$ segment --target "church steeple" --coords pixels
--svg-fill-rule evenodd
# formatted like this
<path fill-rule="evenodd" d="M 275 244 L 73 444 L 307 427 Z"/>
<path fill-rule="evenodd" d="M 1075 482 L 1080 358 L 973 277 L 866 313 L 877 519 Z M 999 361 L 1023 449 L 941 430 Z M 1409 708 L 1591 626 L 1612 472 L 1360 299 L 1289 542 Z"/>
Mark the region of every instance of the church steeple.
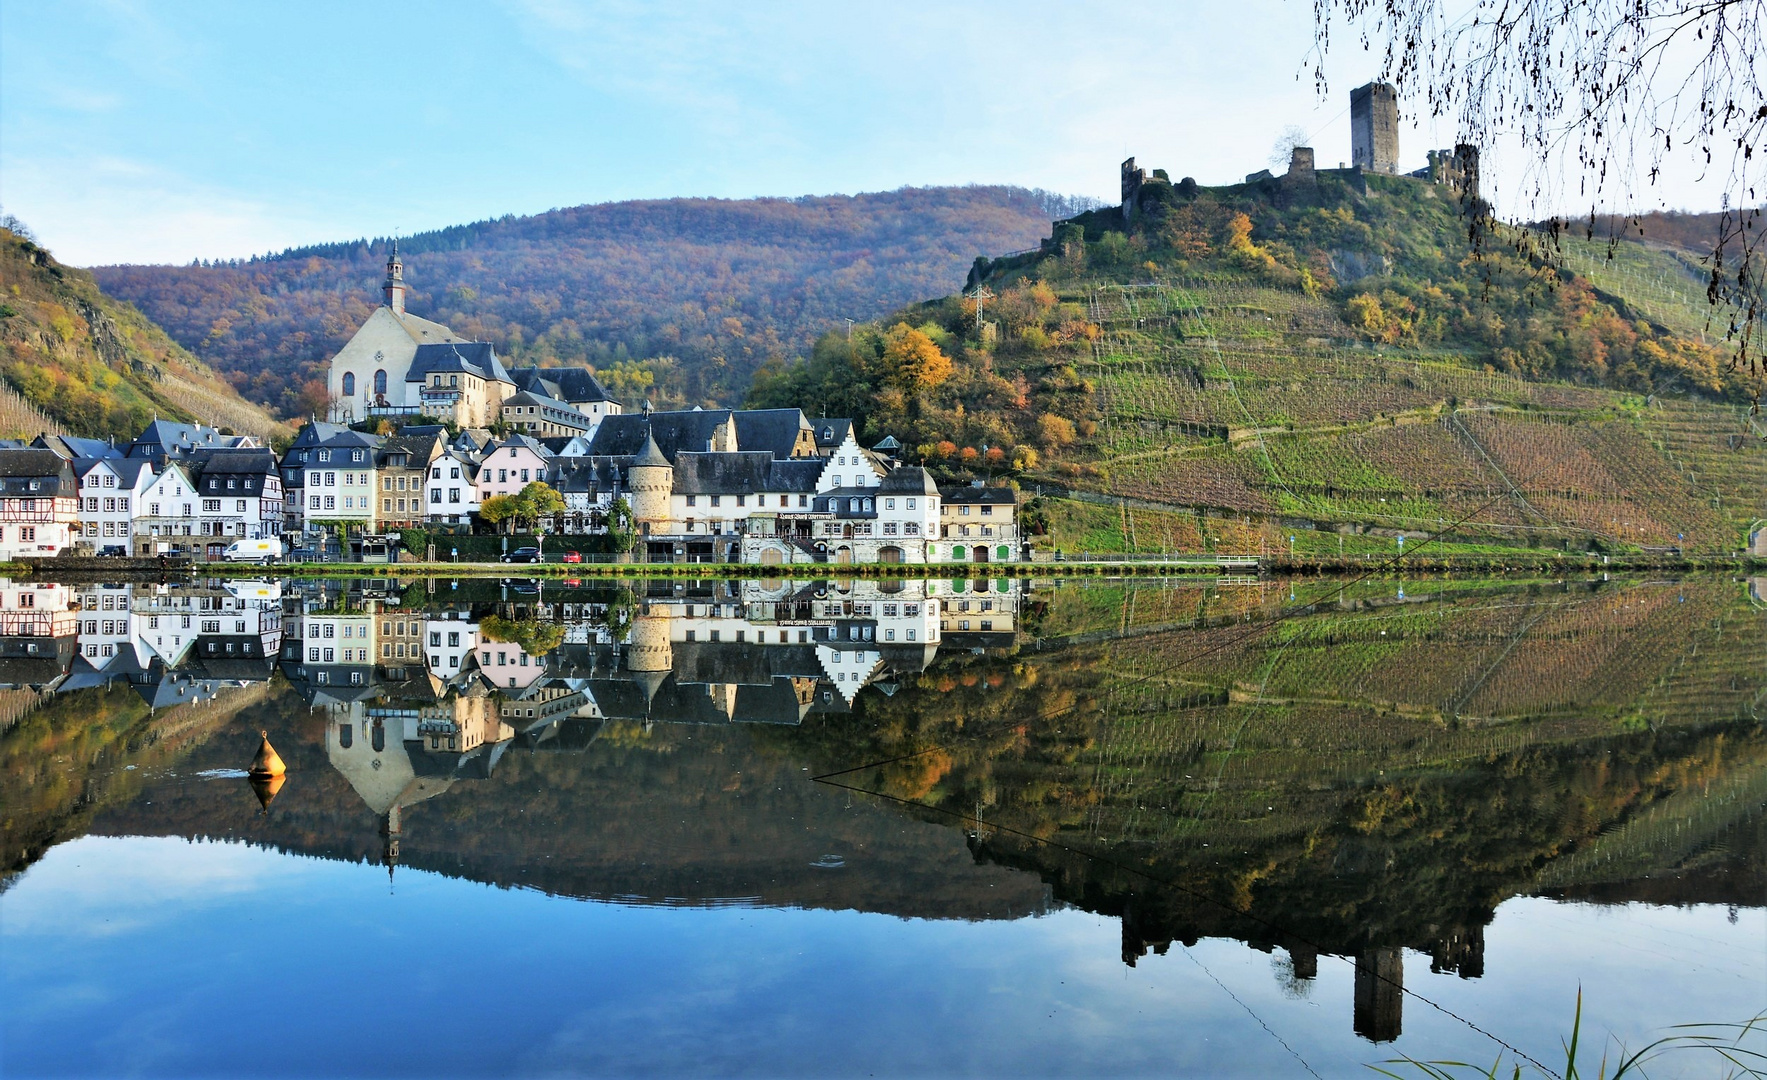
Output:
<path fill-rule="evenodd" d="M 391 308 L 395 314 L 403 315 L 405 311 L 405 287 L 402 274 L 403 266 L 398 254 L 395 239 L 386 267 L 387 276 L 383 285 L 386 306 Z"/>

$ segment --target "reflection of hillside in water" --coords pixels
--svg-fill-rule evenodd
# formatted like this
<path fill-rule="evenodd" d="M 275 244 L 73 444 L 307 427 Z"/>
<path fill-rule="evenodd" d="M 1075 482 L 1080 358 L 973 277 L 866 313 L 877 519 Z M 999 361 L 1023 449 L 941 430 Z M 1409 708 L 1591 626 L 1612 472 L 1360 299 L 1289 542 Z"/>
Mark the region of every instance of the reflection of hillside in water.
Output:
<path fill-rule="evenodd" d="M 1365 584 L 1325 605 L 1303 606 L 1318 584 L 1227 586 L 1102 584 L 1022 593 L 1011 584 L 827 583 L 651 582 L 638 591 L 362 583 L 294 587 L 284 602 L 280 704 L 253 712 L 290 763 L 290 781 L 264 815 L 241 785 L 188 782 L 194 772 L 240 765 L 250 751 L 229 737 L 195 745 L 167 776 L 99 808 L 92 831 L 238 838 L 331 858 L 399 864 L 566 895 L 649 903 L 749 903 L 846 908 L 938 917 L 999 918 L 1045 910 L 1047 895 L 1122 919 L 1124 961 L 1210 936 L 1286 951 L 1286 977 L 1305 984 L 1326 952 L 1358 963 L 1357 1030 L 1379 1039 L 1399 1031 L 1403 949 L 1427 952 L 1436 970 L 1481 975 L 1484 928 L 1503 899 L 1529 891 L 1604 901 L 1760 903 L 1767 754 L 1759 723 L 1763 626 L 1741 585 L 1700 581 L 1635 585 Z M 808 782 L 813 774 L 883 761 L 838 779 L 926 810 Z"/>
<path fill-rule="evenodd" d="M 962 660 L 936 669 L 929 703 L 891 700 L 869 714 L 870 725 L 816 732 L 816 760 L 832 768 L 924 750 L 916 772 L 899 763 L 842 776 L 841 782 L 936 808 L 968 830 L 977 858 L 1037 871 L 1062 900 L 1123 917 L 1124 961 L 1207 936 L 1287 949 L 1293 977 L 1310 979 L 1322 950 L 1356 961 L 1359 1032 L 1384 1039 L 1398 1034 L 1402 949 L 1429 953 L 1435 970 L 1482 975 L 1483 929 L 1502 899 L 1535 890 L 1594 899 L 1760 904 L 1766 882 L 1759 843 L 1767 775 L 1767 745 L 1760 730 L 1762 625 L 1734 584 L 1703 582 L 1622 587 L 1512 586 L 1454 582 L 1424 596 L 1387 584 L 1277 622 L 1268 595 L 1240 597 L 1234 617 L 1203 590 L 1132 590 L 1089 598 L 1113 634 L 1088 633 L 1069 594 L 1063 647 L 1042 652 L 1029 644 L 1011 663 Z"/>

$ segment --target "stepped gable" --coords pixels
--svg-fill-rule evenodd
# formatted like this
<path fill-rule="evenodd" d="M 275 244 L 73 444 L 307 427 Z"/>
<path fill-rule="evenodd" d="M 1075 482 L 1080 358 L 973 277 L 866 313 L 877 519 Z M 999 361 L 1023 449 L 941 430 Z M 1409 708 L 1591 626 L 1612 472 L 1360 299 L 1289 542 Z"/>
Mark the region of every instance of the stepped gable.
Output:
<path fill-rule="evenodd" d="M 587 368 L 557 368 L 517 367 L 508 369 L 511 380 L 520 390 L 537 393 L 573 404 L 604 402 L 619 403 Z"/>
<path fill-rule="evenodd" d="M 738 449 L 745 451 L 767 451 L 779 458 L 786 458 L 811 455 L 815 453 L 816 443 L 808 421 L 800 409 L 743 410 L 733 413 L 737 431 Z"/>
<path fill-rule="evenodd" d="M 740 451 L 716 453 L 678 453 L 674 462 L 673 489 L 674 494 L 753 494 L 769 492 L 775 458 L 769 451 Z M 634 465 L 648 464 L 641 457 Z"/>
<path fill-rule="evenodd" d="M 939 491 L 931 476 L 923 468 L 916 466 L 900 466 L 885 473 L 876 490 L 881 494 L 938 495 Z"/>
<path fill-rule="evenodd" d="M 733 415 L 730 410 L 690 410 L 641 414 L 622 414 L 607 417 L 601 421 L 590 444 L 590 454 L 594 456 L 635 457 L 643 451 L 646 437 L 654 439 L 664 457 L 669 458 L 682 451 L 704 453 L 714 450 L 720 427 L 730 423 Z"/>
<path fill-rule="evenodd" d="M 405 379 L 406 383 L 423 383 L 433 374 L 462 373 L 474 375 L 488 381 L 513 382 L 489 343 L 456 341 L 437 344 L 419 344 Z"/>

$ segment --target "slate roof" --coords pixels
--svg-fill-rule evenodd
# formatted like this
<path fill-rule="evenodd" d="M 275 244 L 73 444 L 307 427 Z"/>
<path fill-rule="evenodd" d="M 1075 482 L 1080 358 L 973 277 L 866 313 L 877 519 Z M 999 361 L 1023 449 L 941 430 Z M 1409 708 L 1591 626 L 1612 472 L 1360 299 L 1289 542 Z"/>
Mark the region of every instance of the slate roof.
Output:
<path fill-rule="evenodd" d="M 125 454 L 108 440 L 40 434 L 31 442 L 31 446 L 55 451 L 60 456 L 70 459 L 121 459 Z"/>
<path fill-rule="evenodd" d="M 9 494 L 62 495 L 72 496 L 77 494 L 77 483 L 72 469 L 67 461 L 52 450 L 32 448 L 20 449 L 0 448 L 0 488 Z M 39 482 L 39 487 L 33 492 L 28 488 L 31 481 Z"/>
<path fill-rule="evenodd" d="M 533 437 L 523 434 L 514 434 L 497 442 L 486 448 L 485 454 L 488 459 L 496 452 L 514 447 L 523 447 L 532 451 L 544 460 L 551 460 L 551 454 L 548 448 L 542 443 Z"/>
<path fill-rule="evenodd" d="M 438 433 L 420 434 L 403 433 L 397 436 L 387 437 L 380 447 L 377 456 L 377 463 L 385 464 L 394 455 L 403 454 L 408 456 L 407 467 L 420 468 L 428 464 L 439 445 Z"/>
<path fill-rule="evenodd" d="M 152 463 L 144 458 L 101 457 L 97 458 L 81 457 L 73 460 L 73 467 L 76 474 L 82 478 L 94 468 L 103 463 L 118 476 L 121 487 L 132 489 L 138 481 L 140 472 L 145 468 L 151 468 Z"/>
<path fill-rule="evenodd" d="M 827 463 L 821 457 L 800 459 L 776 459 L 772 464 L 766 489 L 774 492 L 811 494 L 816 491 L 817 484 Z"/>
<path fill-rule="evenodd" d="M 300 427 L 290 447 L 313 446 L 335 436 L 351 430 L 347 425 L 316 421 L 316 420 Z"/>
<path fill-rule="evenodd" d="M 482 342 L 458 342 L 419 345 L 405 379 L 409 383 L 428 382 L 428 376 L 435 373 L 467 373 L 492 381 L 512 382 L 507 371 L 497 357 L 491 344 Z"/>
<path fill-rule="evenodd" d="M 737 448 L 742 451 L 767 451 L 780 458 L 791 457 L 800 432 L 809 426 L 801 409 L 770 409 L 765 410 L 741 410 L 733 413 L 737 434 Z"/>
<path fill-rule="evenodd" d="M 813 427 L 818 451 L 831 452 L 842 443 L 852 427 L 852 420 L 844 418 L 820 418 L 809 421 Z"/>
<path fill-rule="evenodd" d="M 939 490 L 929 474 L 922 468 L 915 466 L 900 466 L 885 474 L 876 490 L 885 494 L 914 494 L 939 495 Z"/>
<path fill-rule="evenodd" d="M 570 403 L 617 402 L 597 380 L 593 372 L 586 368 L 554 368 L 523 367 L 508 369 L 512 380 L 521 389 L 531 391 L 538 389 L 550 396 Z"/>
<path fill-rule="evenodd" d="M 655 439 L 664 456 L 670 458 L 680 451 L 707 452 L 717 429 L 731 419 L 730 410 L 690 410 L 651 413 L 649 417 L 638 414 L 623 414 L 606 417 L 598 424 L 590 446 L 590 454 L 600 456 L 635 457 L 642 451 L 647 433 Z"/>
<path fill-rule="evenodd" d="M 128 448 L 127 456 L 160 459 L 167 457 L 182 458 L 198 448 L 220 449 L 240 446 L 244 437 L 223 435 L 217 429 L 198 424 L 189 424 L 163 420 L 155 420 L 149 424 Z"/>
<path fill-rule="evenodd" d="M 201 469 L 203 475 L 243 475 L 260 476 L 276 471 L 277 463 L 272 452 L 264 447 L 234 450 L 219 450 L 202 456 Z"/>
<path fill-rule="evenodd" d="M 986 487 L 959 486 L 940 489 L 939 493 L 945 504 L 1000 504 L 1011 505 L 1016 504 L 1016 493 L 1011 488 L 1001 487 Z"/>
<path fill-rule="evenodd" d="M 770 451 L 714 453 L 678 453 L 674 466 L 673 488 L 674 494 L 755 494 L 772 490 L 769 484 L 776 459 Z"/>
<path fill-rule="evenodd" d="M 632 462 L 632 467 L 644 467 L 667 466 L 669 462 L 661 450 L 653 434 L 647 431 L 643 447 Z"/>

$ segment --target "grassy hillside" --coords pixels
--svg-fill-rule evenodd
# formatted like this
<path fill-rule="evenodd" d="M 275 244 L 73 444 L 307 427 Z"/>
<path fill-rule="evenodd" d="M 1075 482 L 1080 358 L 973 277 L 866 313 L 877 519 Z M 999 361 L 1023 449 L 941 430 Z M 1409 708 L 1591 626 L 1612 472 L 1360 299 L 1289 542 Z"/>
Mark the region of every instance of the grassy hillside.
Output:
<path fill-rule="evenodd" d="M 1323 173 L 1316 191 L 1255 184 L 1187 193 L 1157 184 L 1131 225 L 1113 207 L 1064 223 L 1041 252 L 977 265 L 992 294 L 978 321 L 973 300 L 953 298 L 904 310 L 875 326 L 820 341 L 808 362 L 764 368 L 750 396 L 755 404 L 818 404 L 862 416 L 867 439 L 893 434 L 923 460 L 954 476 L 991 474 L 1118 504 L 1041 505 L 1034 520 L 1073 547 L 1144 550 L 1287 550 L 1328 552 L 1394 544 L 1393 533 L 1449 529 L 1458 543 L 1735 549 L 1746 526 L 1767 511 L 1767 430 L 1747 415 L 1759 377 L 1731 366 L 1720 334 L 1712 334 L 1696 265 L 1670 249 L 1625 243 L 1610 263 L 1601 245 L 1567 240 L 1566 266 L 1549 266 L 1512 248 L 1502 228 L 1470 222 L 1449 190 L 1408 178 L 1366 177 L 1366 187 Z"/>
<path fill-rule="evenodd" d="M 259 406 L 242 400 L 232 387 L 189 354 L 135 308 L 106 296 L 87 272 L 63 266 L 28 237 L 0 227 L 0 436 L 28 438 L 44 430 L 94 437 L 133 438 L 152 417 L 201 421 L 269 439 L 285 429 Z"/>
<path fill-rule="evenodd" d="M 820 332 L 956 289 L 976 252 L 999 253 L 1034 246 L 1052 220 L 1081 207 L 1060 197 L 1019 188 L 978 186 L 794 199 L 638 201 L 575 207 L 527 217 L 505 217 L 401 239 L 414 311 L 484 341 L 521 363 L 590 362 L 617 394 L 701 403 L 742 394 L 755 367 L 769 357 L 796 353 Z M 107 290 L 136 304 L 249 397 L 291 416 L 311 408 L 303 389 L 378 303 L 388 244 L 379 240 L 301 248 L 241 264 L 99 267 L 93 272 Z"/>

